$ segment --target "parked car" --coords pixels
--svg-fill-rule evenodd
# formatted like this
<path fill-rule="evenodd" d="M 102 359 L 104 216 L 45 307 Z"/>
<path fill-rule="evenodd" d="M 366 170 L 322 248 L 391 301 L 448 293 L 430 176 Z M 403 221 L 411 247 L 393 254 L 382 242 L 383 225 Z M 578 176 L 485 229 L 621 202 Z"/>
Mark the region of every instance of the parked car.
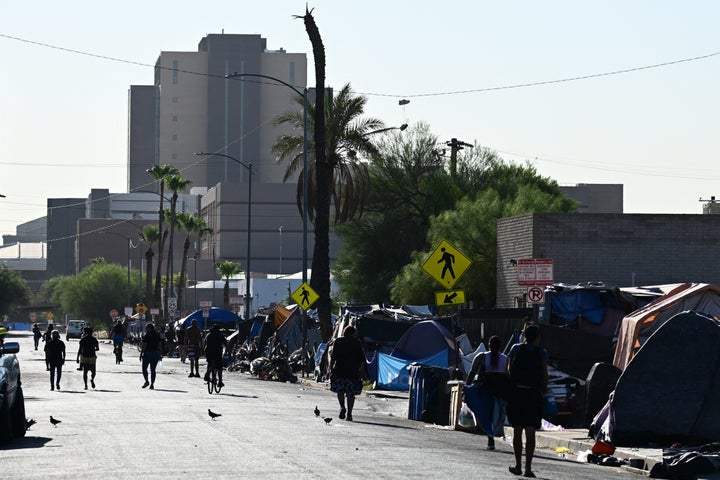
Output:
<path fill-rule="evenodd" d="M 88 325 L 86 321 L 80 320 L 70 320 L 67 322 L 66 335 L 66 340 L 69 340 L 71 338 L 81 338 L 83 329 Z"/>
<path fill-rule="evenodd" d="M 15 354 L 19 352 L 19 342 L 6 342 L 0 345 L 0 444 L 8 444 L 15 438 L 21 438 L 25 436 L 26 430 L 26 423 L 24 399 L 21 380 L 20 366 Z"/>

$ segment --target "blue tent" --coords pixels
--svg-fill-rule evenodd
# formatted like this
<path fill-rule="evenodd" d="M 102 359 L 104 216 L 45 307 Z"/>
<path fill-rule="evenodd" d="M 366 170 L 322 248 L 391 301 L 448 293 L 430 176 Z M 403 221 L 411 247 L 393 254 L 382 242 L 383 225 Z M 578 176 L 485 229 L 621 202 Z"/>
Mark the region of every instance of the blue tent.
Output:
<path fill-rule="evenodd" d="M 206 329 L 215 323 L 225 327 L 234 327 L 236 323 L 242 319 L 233 312 L 219 307 L 211 307 L 209 310 L 209 314 L 207 319 L 203 319 L 203 310 L 199 309 L 187 316 L 178 320 L 178 325 L 184 326 L 186 328 L 190 326 L 193 319 L 197 320 L 198 326 L 202 329 Z"/>
<path fill-rule="evenodd" d="M 455 340 L 450 331 L 438 322 L 433 320 L 426 320 L 415 324 L 407 330 L 397 342 L 391 356 L 400 359 L 415 361 L 432 356 L 440 352 L 447 352 L 448 361 L 452 364 L 456 363 L 457 359 Z"/>

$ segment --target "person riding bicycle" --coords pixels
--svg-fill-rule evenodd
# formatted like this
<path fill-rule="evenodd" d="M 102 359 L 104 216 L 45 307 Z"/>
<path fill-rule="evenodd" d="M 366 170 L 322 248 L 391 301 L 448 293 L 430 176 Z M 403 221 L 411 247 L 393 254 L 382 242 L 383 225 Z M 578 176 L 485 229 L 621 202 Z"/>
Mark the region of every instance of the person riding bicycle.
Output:
<path fill-rule="evenodd" d="M 228 341 L 220 330 L 219 326 L 216 323 L 211 329 L 205 340 L 205 351 L 208 367 L 204 378 L 206 382 L 210 380 L 210 373 L 213 368 L 216 369 L 218 376 L 218 386 L 223 387 L 224 385 L 222 381 L 223 357 L 224 350 L 228 349 Z"/>
<path fill-rule="evenodd" d="M 122 349 L 125 336 L 125 327 L 122 322 L 122 319 L 118 318 L 115 325 L 111 329 L 114 352 L 118 359 L 118 361 L 122 362 Z"/>

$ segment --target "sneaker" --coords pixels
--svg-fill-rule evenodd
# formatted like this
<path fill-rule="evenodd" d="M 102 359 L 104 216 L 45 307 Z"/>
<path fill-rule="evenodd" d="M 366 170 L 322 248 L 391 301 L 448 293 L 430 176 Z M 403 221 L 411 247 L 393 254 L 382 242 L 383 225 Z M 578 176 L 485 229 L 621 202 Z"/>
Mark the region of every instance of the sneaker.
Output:
<path fill-rule="evenodd" d="M 353 421 L 352 413 L 347 413 L 347 417 L 346 420 L 349 421 Z"/>
<path fill-rule="evenodd" d="M 199 373 L 195 373 L 195 375 L 194 376 L 198 378 L 200 377 Z"/>
<path fill-rule="evenodd" d="M 195 376 L 195 374 L 191 372 L 188 376 L 188 378 L 191 378 Z"/>
<path fill-rule="evenodd" d="M 529 478 L 536 478 L 535 474 L 530 470 L 526 470 L 523 476 Z"/>
<path fill-rule="evenodd" d="M 86 386 L 85 384 L 84 389 L 87 390 L 88 388 L 87 384 Z"/>
<path fill-rule="evenodd" d="M 149 388 L 150 390 L 154 390 L 154 384 L 151 384 Z"/>
<path fill-rule="evenodd" d="M 487 450 L 495 450 L 495 443 L 494 438 L 490 437 L 488 439 L 487 446 Z"/>
<path fill-rule="evenodd" d="M 224 387 L 224 383 L 223 382 L 219 382 L 218 384 L 218 388 L 220 388 Z"/>
<path fill-rule="evenodd" d="M 91 385 L 94 390 L 96 388 L 94 380 L 91 380 Z"/>
<path fill-rule="evenodd" d="M 51 384 L 51 391 L 54 391 L 54 388 Z"/>
<path fill-rule="evenodd" d="M 142 388 L 147 388 L 149 386 L 149 382 L 147 381 L 146 380 L 142 386 Z"/>
<path fill-rule="evenodd" d="M 343 407 L 342 407 L 339 414 L 339 418 L 341 419 L 345 419 L 346 415 L 346 409 Z"/>
<path fill-rule="evenodd" d="M 60 390 L 60 385 L 58 382 L 56 385 L 56 389 Z"/>
<path fill-rule="evenodd" d="M 207 382 L 210 380 L 209 374 L 207 372 L 204 376 L 204 381 Z"/>

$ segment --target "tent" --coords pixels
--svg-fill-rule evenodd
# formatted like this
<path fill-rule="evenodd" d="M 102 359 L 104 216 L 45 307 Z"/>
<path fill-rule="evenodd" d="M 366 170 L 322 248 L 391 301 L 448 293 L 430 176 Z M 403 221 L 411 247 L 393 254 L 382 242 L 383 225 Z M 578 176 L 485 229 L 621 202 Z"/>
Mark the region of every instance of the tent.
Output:
<path fill-rule="evenodd" d="M 415 360 L 402 359 L 381 353 L 377 353 L 377 379 L 376 388 L 397 391 L 408 391 L 410 384 L 410 380 L 411 374 L 408 368 L 411 364 L 416 364 L 428 367 L 438 367 L 447 369 L 448 365 L 447 350 L 443 350 L 429 356 Z"/>
<path fill-rule="evenodd" d="M 296 307 L 280 326 L 276 329 L 276 335 L 279 342 L 287 346 L 288 354 L 296 350 L 302 348 L 303 344 L 303 323 L 302 308 Z M 320 333 L 319 326 L 314 320 L 306 315 L 307 322 L 306 327 L 306 336 L 308 344 L 313 348 L 322 343 L 322 338 Z"/>
<path fill-rule="evenodd" d="M 225 327 L 234 327 L 236 323 L 242 319 L 233 312 L 219 307 L 211 307 L 209 310 L 209 314 L 207 319 L 203 319 L 203 310 L 199 309 L 187 316 L 178 320 L 176 325 L 181 326 L 186 328 L 190 326 L 193 319 L 197 320 L 198 326 L 202 329 L 206 329 L 215 323 Z"/>
<path fill-rule="evenodd" d="M 617 344 L 613 360 L 613 364 L 621 370 L 625 369 L 637 351 L 649 337 L 674 315 L 683 311 L 691 310 L 711 315 L 716 317 L 720 316 L 720 286 L 702 283 L 687 283 L 681 285 L 642 308 L 624 317 L 622 321 L 618 335 Z"/>
<path fill-rule="evenodd" d="M 715 319 L 692 311 L 686 311 L 673 316 L 652 334 L 631 360 L 621 375 L 607 404 L 595 418 L 591 430 L 598 433 L 594 436 L 599 440 L 611 441 L 616 446 L 642 445 L 651 442 L 661 444 L 701 442 L 711 442 L 720 440 L 720 411 L 717 407 L 720 401 L 720 326 Z"/>
<path fill-rule="evenodd" d="M 446 328 L 438 322 L 434 320 L 425 320 L 412 325 L 400 338 L 391 354 L 394 358 L 409 360 L 417 360 L 431 356 L 441 352 L 446 351 L 449 364 L 455 364 L 459 358 L 456 352 L 455 338 L 452 333 Z"/>

